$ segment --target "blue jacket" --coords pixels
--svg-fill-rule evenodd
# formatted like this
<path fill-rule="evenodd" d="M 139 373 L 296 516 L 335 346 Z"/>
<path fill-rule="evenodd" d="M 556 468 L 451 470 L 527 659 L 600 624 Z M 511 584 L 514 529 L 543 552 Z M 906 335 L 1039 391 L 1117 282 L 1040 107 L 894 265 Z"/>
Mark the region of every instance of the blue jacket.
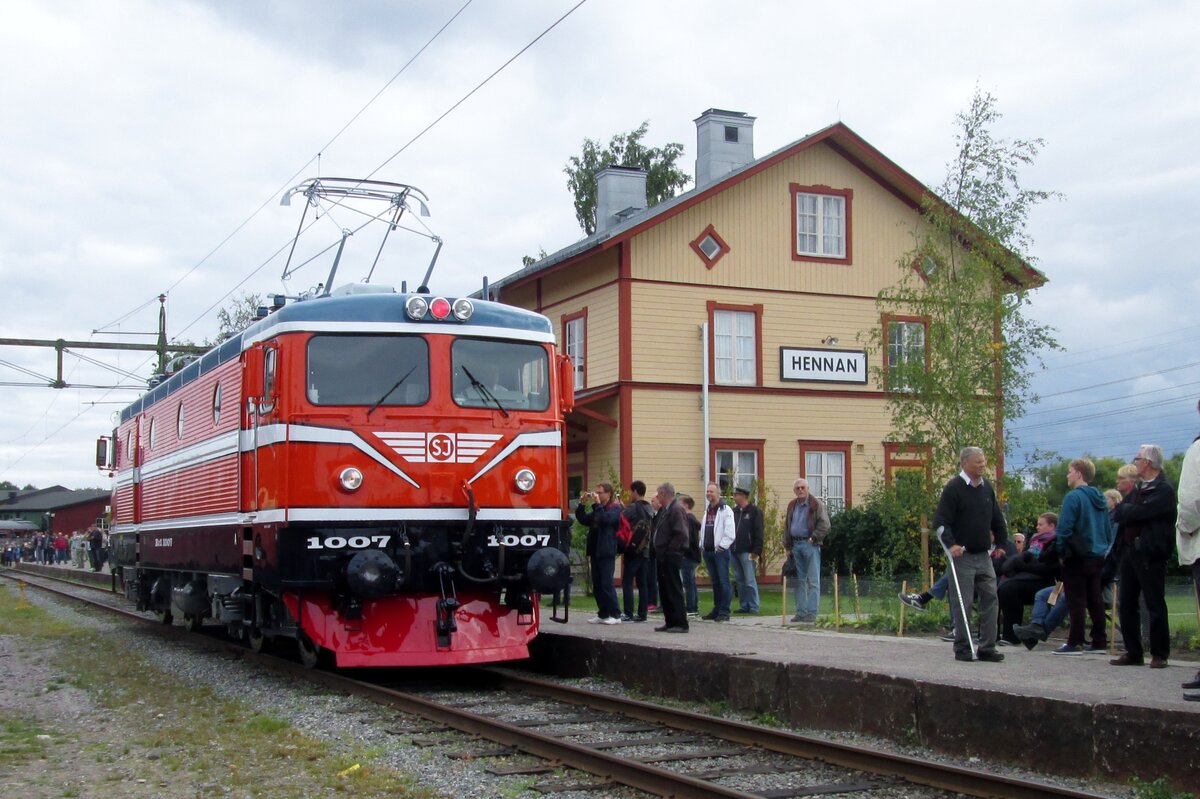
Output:
<path fill-rule="evenodd" d="M 1056 544 L 1062 561 L 1082 557 L 1104 558 L 1112 544 L 1113 531 L 1104 495 L 1093 486 L 1083 485 L 1069 491 L 1063 501 L 1056 530 Z"/>

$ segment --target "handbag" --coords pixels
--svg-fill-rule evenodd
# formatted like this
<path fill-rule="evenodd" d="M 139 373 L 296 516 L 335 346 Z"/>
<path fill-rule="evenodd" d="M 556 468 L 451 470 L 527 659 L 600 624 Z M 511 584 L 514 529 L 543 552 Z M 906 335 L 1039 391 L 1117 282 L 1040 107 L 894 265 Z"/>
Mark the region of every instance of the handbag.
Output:
<path fill-rule="evenodd" d="M 793 556 L 789 554 L 782 568 L 781 573 L 783 577 L 787 578 L 792 577 L 796 577 L 798 573 Z"/>

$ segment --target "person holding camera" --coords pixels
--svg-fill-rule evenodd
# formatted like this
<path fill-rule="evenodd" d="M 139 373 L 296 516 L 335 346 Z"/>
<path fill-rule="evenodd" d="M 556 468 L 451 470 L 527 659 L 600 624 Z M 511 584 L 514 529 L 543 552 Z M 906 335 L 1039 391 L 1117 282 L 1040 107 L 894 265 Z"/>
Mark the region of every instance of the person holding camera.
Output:
<path fill-rule="evenodd" d="M 613 486 L 605 481 L 597 484 L 595 491 L 582 494 L 576 509 L 576 517 L 580 523 L 588 527 L 585 551 L 590 560 L 593 590 L 598 609 L 597 616 L 589 619 L 589 623 L 613 625 L 621 623 L 621 614 L 615 589 L 614 574 L 618 552 L 617 532 L 621 519 L 622 505 L 615 501 Z"/>

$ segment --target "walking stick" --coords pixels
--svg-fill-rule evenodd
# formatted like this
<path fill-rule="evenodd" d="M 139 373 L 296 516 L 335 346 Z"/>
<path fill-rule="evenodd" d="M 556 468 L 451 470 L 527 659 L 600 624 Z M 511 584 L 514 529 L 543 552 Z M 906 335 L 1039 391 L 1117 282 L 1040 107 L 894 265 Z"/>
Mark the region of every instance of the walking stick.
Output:
<path fill-rule="evenodd" d="M 944 526 L 937 528 L 936 535 L 946 555 L 958 600 L 964 633 L 968 641 L 973 660 L 978 659 L 978 655 L 970 629 L 970 625 L 965 608 L 965 604 L 962 594 L 954 563 L 954 558 L 942 537 Z"/>

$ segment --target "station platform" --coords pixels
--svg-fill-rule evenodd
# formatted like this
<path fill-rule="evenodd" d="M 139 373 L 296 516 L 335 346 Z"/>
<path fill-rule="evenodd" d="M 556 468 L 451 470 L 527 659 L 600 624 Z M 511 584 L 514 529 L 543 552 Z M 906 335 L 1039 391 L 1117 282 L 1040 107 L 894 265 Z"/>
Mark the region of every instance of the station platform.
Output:
<path fill-rule="evenodd" d="M 952 645 L 934 636 L 896 637 L 785 624 L 779 616 L 736 616 L 729 622 L 692 621 L 688 635 L 655 632 L 663 617 L 652 615 L 646 623 L 588 624 L 594 614 L 576 605 L 565 624 L 554 623 L 544 613 L 539 636 L 532 646 L 533 666 L 542 672 L 571 677 L 591 676 L 612 680 L 648 694 L 702 702 L 725 702 L 732 709 L 809 729 L 852 731 L 968 757 L 1017 764 L 1042 773 L 1113 780 L 1170 778 L 1176 789 L 1200 794 L 1200 702 L 1183 701 L 1180 684 L 1194 678 L 1200 663 L 1174 660 L 1167 669 L 1111 666 L 1107 655 L 1058 656 L 1051 653 L 1060 644 L 1054 638 L 1030 651 L 1021 646 L 1000 648 L 1006 659 L 1000 663 L 955 661 Z"/>

